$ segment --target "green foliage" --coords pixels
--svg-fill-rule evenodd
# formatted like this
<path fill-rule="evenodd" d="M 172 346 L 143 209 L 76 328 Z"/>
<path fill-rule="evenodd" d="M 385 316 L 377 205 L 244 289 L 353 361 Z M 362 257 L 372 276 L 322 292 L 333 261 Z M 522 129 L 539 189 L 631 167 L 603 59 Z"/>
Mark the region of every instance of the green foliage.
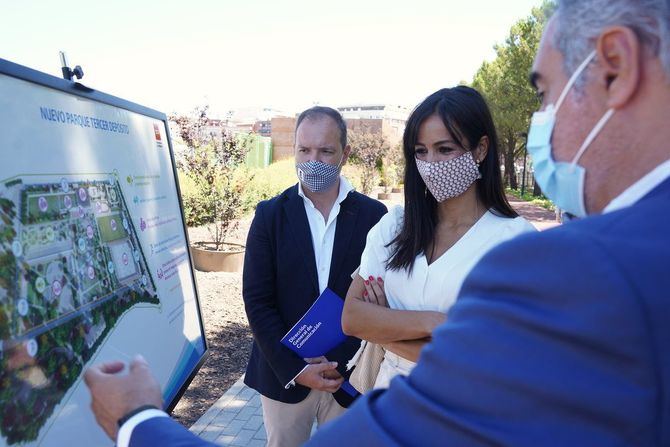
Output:
<path fill-rule="evenodd" d="M 285 159 L 272 164 L 265 168 L 253 168 L 243 167 L 237 170 L 235 174 L 235 180 L 238 182 L 246 178 L 251 178 L 244 188 L 241 199 L 241 208 L 240 212 L 245 215 L 253 212 L 260 201 L 269 199 L 277 195 L 289 187 L 297 183 L 297 178 L 295 168 L 295 161 L 292 159 Z"/>
<path fill-rule="evenodd" d="M 386 138 L 380 133 L 373 132 L 363 129 L 351 131 L 349 135 L 349 143 L 352 149 L 352 154 L 350 158 L 353 163 L 359 165 L 362 169 L 359 177 L 361 186 L 361 191 L 365 194 L 369 194 L 377 183 L 380 172 L 380 168 L 383 164 L 383 158 L 390 148 Z"/>
<path fill-rule="evenodd" d="M 187 175 L 180 169 L 178 169 L 178 174 L 182 200 L 187 226 L 198 226 L 213 222 L 213 213 L 210 206 L 210 202 L 204 192 L 191 177 Z"/>
<path fill-rule="evenodd" d="M 402 182 L 404 178 L 405 162 L 402 142 L 399 142 L 388 150 L 383 159 L 383 165 L 388 186 L 393 187 L 397 187 Z"/>
<path fill-rule="evenodd" d="M 551 211 L 555 211 L 555 205 L 550 200 L 543 196 L 535 196 L 528 192 L 521 194 L 521 191 L 517 189 L 506 188 L 506 193 L 525 201 L 530 203 L 541 207 Z"/>
<path fill-rule="evenodd" d="M 552 2 L 546 0 L 541 6 L 533 9 L 528 17 L 520 20 L 512 26 L 504 43 L 495 46 L 496 58 L 492 61 L 483 63 L 473 79 L 472 86 L 485 96 L 492 111 L 500 141 L 500 147 L 504 162 L 506 184 L 513 188 L 517 188 L 513 162 L 522 154 L 531 115 L 539 106 L 539 102 L 533 89 L 528 81 L 535 55 L 538 48 L 543 29 L 554 7 Z"/>
<path fill-rule="evenodd" d="M 361 181 L 362 173 L 363 169 L 358 165 L 351 163 L 346 163 L 342 168 L 341 174 L 346 178 L 357 191 L 362 191 Z"/>

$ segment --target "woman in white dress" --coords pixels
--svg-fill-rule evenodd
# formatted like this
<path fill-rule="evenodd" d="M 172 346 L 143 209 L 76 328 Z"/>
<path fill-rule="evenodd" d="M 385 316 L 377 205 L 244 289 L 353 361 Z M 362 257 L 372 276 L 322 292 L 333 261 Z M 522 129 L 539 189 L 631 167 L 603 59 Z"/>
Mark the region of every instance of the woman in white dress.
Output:
<path fill-rule="evenodd" d="M 386 387 L 393 376 L 400 374 L 407 375 L 414 366 L 422 347 L 429 341 L 434 328 L 444 322 L 467 274 L 484 254 L 498 244 L 534 228 L 511 208 L 504 194 L 499 164 L 498 141 L 490 112 L 482 96 L 472 88 L 459 86 L 454 88 L 439 90 L 424 100 L 409 116 L 403 139 L 403 150 L 406 164 L 404 177 L 405 205 L 391 209 L 369 233 L 359 269 L 347 294 L 342 321 L 344 332 L 370 342 L 383 345 L 386 351 L 374 388 Z"/>

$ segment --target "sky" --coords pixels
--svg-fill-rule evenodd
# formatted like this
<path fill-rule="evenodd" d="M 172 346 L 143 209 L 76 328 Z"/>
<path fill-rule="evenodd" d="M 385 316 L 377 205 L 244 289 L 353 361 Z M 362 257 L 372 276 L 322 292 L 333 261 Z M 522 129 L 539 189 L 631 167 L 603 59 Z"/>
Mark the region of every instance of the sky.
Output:
<path fill-rule="evenodd" d="M 412 107 L 435 90 L 471 80 L 482 61 L 494 59 L 493 45 L 503 42 L 511 26 L 540 4 L 542 0 L 341 0 L 337 1 L 303 0 L 129 0 L 72 2 L 3 0 L 0 22 L 0 57 L 60 77 L 59 50 L 67 53 L 69 66 L 82 65 L 85 75 L 81 82 L 90 87 L 168 113 L 185 113 L 200 105 L 210 104 L 213 116 L 223 116 L 228 110 L 249 107 L 267 107 L 294 112 L 315 104 L 335 106 L 365 103 L 397 104 Z"/>

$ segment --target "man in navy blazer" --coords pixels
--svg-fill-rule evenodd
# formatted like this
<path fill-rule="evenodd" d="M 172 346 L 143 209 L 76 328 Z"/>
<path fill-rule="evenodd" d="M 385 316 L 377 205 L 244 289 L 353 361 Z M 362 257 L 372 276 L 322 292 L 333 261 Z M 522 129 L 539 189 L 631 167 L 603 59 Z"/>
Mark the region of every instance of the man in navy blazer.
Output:
<path fill-rule="evenodd" d="M 670 446 L 670 274 L 670 125 L 670 5 L 667 0 L 559 0 L 557 11 L 545 30 L 531 76 L 542 102 L 541 112 L 533 118 L 528 144 L 534 162 L 535 174 L 545 193 L 562 208 L 582 218 L 542 233 L 525 235 L 497 247 L 484 257 L 467 279 L 446 323 L 435 332 L 409 377 L 395 377 L 387 391 L 375 391 L 358 400 L 343 417 L 320 430 L 309 442 L 317 446 L 451 445 L 456 446 Z M 169 440 L 161 445 L 206 445 L 166 417 L 150 419 L 135 427 L 131 446 L 151 445 L 142 440 Z M 123 377 L 95 369 L 92 374 L 95 386 L 111 385 L 123 391 L 152 381 L 147 370 L 142 373 Z M 146 402 L 155 392 L 129 402 L 113 399 L 104 409 L 127 402 L 112 414 L 121 415 Z M 94 405 L 101 405 L 109 395 L 97 389 L 92 392 Z"/>
<path fill-rule="evenodd" d="M 298 322 L 327 286 L 341 297 L 345 296 L 352 280 L 351 275 L 359 265 L 368 232 L 387 211 L 384 205 L 355 191 L 339 173 L 349 154 L 346 125 L 339 112 L 330 108 L 317 106 L 304 111 L 297 119 L 295 150 L 296 166 L 300 182 L 272 199 L 259 203 L 247 239 L 243 280 L 243 296 L 248 320 L 254 336 L 254 342 L 245 377 L 245 383 L 260 393 L 269 446 L 288 447 L 300 445 L 309 438 L 315 417 L 320 424 L 340 415 L 353 400 L 356 392 L 350 387 L 351 395 L 340 386 L 346 376 L 346 364 L 360 346 L 360 340 L 352 337 L 319 359 L 303 359 L 279 342 L 289 329 Z"/>

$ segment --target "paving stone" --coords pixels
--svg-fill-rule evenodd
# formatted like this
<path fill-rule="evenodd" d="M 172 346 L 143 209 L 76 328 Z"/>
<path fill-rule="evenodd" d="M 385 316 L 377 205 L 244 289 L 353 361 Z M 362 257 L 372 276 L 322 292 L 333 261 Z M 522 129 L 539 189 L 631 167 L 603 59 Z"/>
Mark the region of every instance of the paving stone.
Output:
<path fill-rule="evenodd" d="M 202 415 L 190 429 L 194 433 L 206 440 L 220 445 L 242 447 L 265 447 L 267 443 L 267 436 L 263 424 L 261 399 L 259 394 L 254 390 L 243 385 L 243 376 Z"/>
<path fill-rule="evenodd" d="M 221 435 L 216 439 L 215 443 L 222 446 L 230 446 L 233 441 L 235 438 L 235 436 L 229 435 Z"/>
<path fill-rule="evenodd" d="M 256 407 L 260 407 L 261 405 L 260 395 L 259 394 L 255 394 L 248 402 L 247 405 L 249 406 Z"/>
<path fill-rule="evenodd" d="M 238 399 L 236 398 L 232 400 L 222 409 L 225 411 L 233 412 L 237 412 L 246 406 L 247 402 L 246 400 Z"/>
<path fill-rule="evenodd" d="M 221 398 L 214 403 L 213 407 L 215 408 L 222 409 L 226 407 L 234 398 L 234 396 L 232 395 L 224 394 Z"/>
<path fill-rule="evenodd" d="M 256 410 L 256 408 L 247 406 L 243 408 L 239 411 L 239 412 L 235 417 L 236 420 L 242 420 L 246 422 L 247 421 L 253 416 Z"/>
<path fill-rule="evenodd" d="M 211 423 L 220 412 L 220 409 L 215 408 L 210 406 L 210 409 L 205 412 L 190 428 L 193 433 L 198 434 L 203 431 L 205 427 Z"/>
<path fill-rule="evenodd" d="M 254 439 L 258 439 L 266 441 L 267 439 L 267 435 L 264 426 L 263 427 L 262 425 L 253 437 Z"/>
<path fill-rule="evenodd" d="M 213 425 L 221 427 L 225 427 L 226 426 L 234 419 L 236 415 L 234 413 L 230 413 L 222 411 L 219 414 L 210 424 Z"/>
<path fill-rule="evenodd" d="M 242 376 L 228 391 L 226 394 L 235 395 L 237 395 L 240 391 L 246 387 L 243 382 L 244 376 Z"/>
<path fill-rule="evenodd" d="M 236 436 L 242 428 L 245 423 L 245 421 L 233 420 L 223 428 L 222 427 L 221 434 L 224 434 Z"/>
<path fill-rule="evenodd" d="M 263 426 L 263 418 L 260 416 L 256 415 L 251 417 L 243 427 L 244 429 L 248 429 L 256 431 L 262 426 Z"/>
<path fill-rule="evenodd" d="M 251 430 L 241 430 L 234 439 L 231 444 L 237 446 L 245 446 L 250 442 L 252 438 L 255 433 L 255 431 Z"/>
<path fill-rule="evenodd" d="M 236 395 L 238 399 L 247 400 L 247 401 L 251 399 L 256 393 L 256 391 L 250 388 L 246 387 Z"/>
<path fill-rule="evenodd" d="M 213 442 L 219 436 L 221 431 L 221 427 L 213 426 L 209 425 L 211 426 L 206 427 L 199 435 L 200 437 L 206 441 Z"/>

